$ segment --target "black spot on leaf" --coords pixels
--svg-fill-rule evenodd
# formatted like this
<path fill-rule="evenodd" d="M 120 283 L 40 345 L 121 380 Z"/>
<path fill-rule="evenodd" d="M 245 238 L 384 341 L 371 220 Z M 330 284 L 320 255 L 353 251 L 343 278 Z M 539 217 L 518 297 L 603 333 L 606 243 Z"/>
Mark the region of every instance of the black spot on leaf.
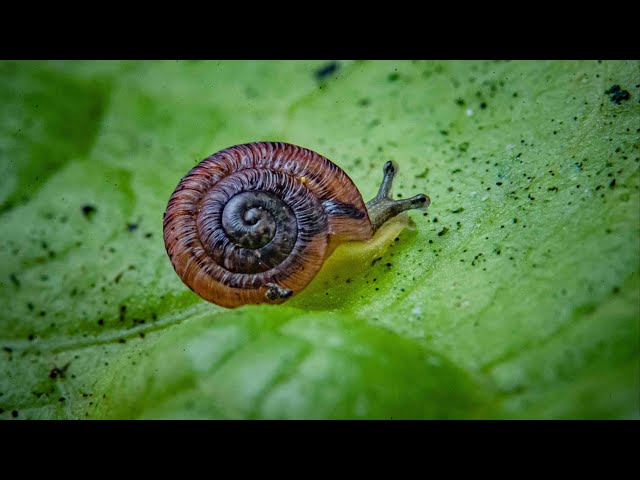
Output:
<path fill-rule="evenodd" d="M 613 85 L 608 89 L 604 93 L 609 95 L 612 102 L 619 104 L 624 100 L 628 100 L 630 97 L 629 91 L 621 89 L 620 85 Z"/>
<path fill-rule="evenodd" d="M 339 70 L 339 64 L 336 62 L 331 62 L 316 70 L 314 74 L 315 78 L 319 81 L 323 81 L 328 77 Z"/>
<path fill-rule="evenodd" d="M 91 219 L 92 217 L 96 212 L 97 211 L 96 207 L 90 204 L 86 204 L 81 207 L 82 214 L 88 219 Z"/>

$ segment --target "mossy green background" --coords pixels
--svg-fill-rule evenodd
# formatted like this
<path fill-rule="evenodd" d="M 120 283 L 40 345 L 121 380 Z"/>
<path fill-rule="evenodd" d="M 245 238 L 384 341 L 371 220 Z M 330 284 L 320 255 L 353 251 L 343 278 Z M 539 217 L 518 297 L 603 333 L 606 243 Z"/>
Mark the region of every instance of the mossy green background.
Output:
<path fill-rule="evenodd" d="M 636 61 L 296 61 L 4 62 L 0 69 L 0 418 L 640 418 L 640 129 L 640 62 Z M 221 148 L 256 140 L 280 140 L 308 147 L 332 159 L 348 173 L 367 200 L 376 193 L 384 161 L 394 160 L 401 166 L 394 193 L 404 196 L 427 192 L 433 202 L 426 214 L 417 211 L 389 225 L 372 243 L 341 247 L 307 289 L 282 306 L 247 306 L 231 311 L 206 303 L 185 287 L 172 269 L 162 242 L 162 213 L 179 179 L 200 160 Z M 617 83 L 631 95 L 617 105 L 604 91 Z"/>

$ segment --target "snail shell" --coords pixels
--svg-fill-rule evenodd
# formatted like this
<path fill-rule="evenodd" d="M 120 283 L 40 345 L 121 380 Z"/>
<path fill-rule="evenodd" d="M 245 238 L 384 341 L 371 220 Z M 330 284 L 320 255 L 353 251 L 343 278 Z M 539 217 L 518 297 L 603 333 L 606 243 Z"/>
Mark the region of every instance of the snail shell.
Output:
<path fill-rule="evenodd" d="M 167 252 L 175 270 L 185 284 L 204 299 L 225 307 L 235 307 L 245 304 L 280 303 L 306 287 L 338 244 L 347 241 L 371 239 L 377 227 L 370 218 L 362 197 L 350 178 L 337 166 L 323 156 L 305 148 L 285 143 L 256 142 L 231 147 L 213 154 L 198 164 L 180 181 L 170 199 L 164 215 L 164 239 Z"/>

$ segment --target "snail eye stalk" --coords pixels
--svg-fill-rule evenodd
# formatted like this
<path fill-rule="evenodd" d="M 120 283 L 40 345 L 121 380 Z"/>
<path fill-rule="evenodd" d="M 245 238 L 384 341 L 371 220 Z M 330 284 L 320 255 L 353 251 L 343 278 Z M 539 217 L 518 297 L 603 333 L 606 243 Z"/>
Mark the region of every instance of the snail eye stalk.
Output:
<path fill-rule="evenodd" d="M 394 162 L 388 161 L 383 168 L 383 178 L 377 196 L 365 204 L 374 230 L 377 231 L 386 221 L 404 211 L 415 209 L 426 209 L 430 204 L 430 198 L 424 194 L 419 194 L 407 199 L 392 200 L 392 186 L 393 180 L 398 170 L 398 166 Z"/>

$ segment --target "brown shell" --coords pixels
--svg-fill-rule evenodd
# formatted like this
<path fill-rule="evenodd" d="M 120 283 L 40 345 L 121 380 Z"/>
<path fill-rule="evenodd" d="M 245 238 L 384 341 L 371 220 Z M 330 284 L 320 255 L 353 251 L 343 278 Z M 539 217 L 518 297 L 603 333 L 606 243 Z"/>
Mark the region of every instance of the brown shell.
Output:
<path fill-rule="evenodd" d="M 362 196 L 350 178 L 337 166 L 325 157 L 305 148 L 281 142 L 256 142 L 231 147 L 218 152 L 203 160 L 180 181 L 169 201 L 164 216 L 164 239 L 166 249 L 174 268 L 184 283 L 204 299 L 225 307 L 236 307 L 244 304 L 281 303 L 285 299 L 267 300 L 268 284 L 275 284 L 296 294 L 306 287 L 338 244 L 345 241 L 370 239 L 374 232 Z M 220 233 L 221 202 L 243 190 L 266 192 L 288 205 L 285 199 L 292 198 L 290 207 L 301 216 L 296 218 L 298 234 L 293 253 L 277 265 L 264 271 L 254 268 L 245 273 L 239 271 L 229 258 L 228 252 L 238 253 L 241 262 L 247 250 L 237 247 Z M 219 250 L 221 245 L 230 250 Z"/>

